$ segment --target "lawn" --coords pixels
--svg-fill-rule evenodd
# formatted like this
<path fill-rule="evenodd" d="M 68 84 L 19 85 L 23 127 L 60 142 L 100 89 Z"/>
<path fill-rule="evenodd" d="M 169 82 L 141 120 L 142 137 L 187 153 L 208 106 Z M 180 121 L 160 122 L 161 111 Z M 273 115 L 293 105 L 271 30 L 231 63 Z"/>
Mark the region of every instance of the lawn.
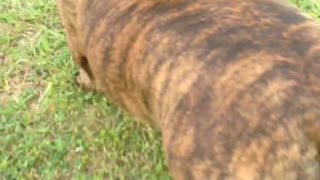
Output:
<path fill-rule="evenodd" d="M 107 99 L 98 94 L 85 92 L 78 87 L 74 81 L 76 70 L 66 45 L 66 41 L 57 11 L 56 0 L 1 0 L 0 5 L 0 180 L 5 179 L 123 179 L 170 179 L 167 170 L 159 132 L 153 130 L 147 125 L 137 121 L 109 103 Z M 291 0 L 302 9 L 315 17 L 320 18 L 320 3 L 310 0 Z"/>

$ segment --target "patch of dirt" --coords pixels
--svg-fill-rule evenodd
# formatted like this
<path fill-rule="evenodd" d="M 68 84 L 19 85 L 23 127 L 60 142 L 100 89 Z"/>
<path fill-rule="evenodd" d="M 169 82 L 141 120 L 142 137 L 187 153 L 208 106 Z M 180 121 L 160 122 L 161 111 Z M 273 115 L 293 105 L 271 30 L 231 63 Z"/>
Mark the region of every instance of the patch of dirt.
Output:
<path fill-rule="evenodd" d="M 6 56 L 4 55 L 0 55 L 0 66 L 4 64 L 6 59 Z"/>
<path fill-rule="evenodd" d="M 12 30 L 12 29 L 11 25 L 10 25 L 6 23 L 0 22 L 0 34 L 5 34 L 5 32 L 8 32 Z"/>
<path fill-rule="evenodd" d="M 6 54 L 6 51 L 12 49 L 19 49 L 26 52 L 31 50 L 30 48 L 34 47 L 37 43 L 42 32 L 37 28 L 32 26 L 23 28 L 22 30 L 16 30 L 13 24 L 12 25 L 0 22 L 0 38 L 9 35 L 11 39 L 9 44 L 5 43 L 0 45 L 0 104 L 6 104 L 11 101 L 18 101 L 20 96 L 28 89 L 33 89 L 37 95 L 44 88 L 39 86 L 40 78 L 33 74 L 33 69 L 28 56 L 27 57 L 24 53 L 14 56 L 19 59 L 14 59 L 10 54 Z M 34 76 L 33 79 L 29 77 Z M 15 34 L 12 37 L 11 34 Z"/>
<path fill-rule="evenodd" d="M 37 29 L 34 27 L 29 27 L 27 28 L 26 28 L 23 32 L 22 36 L 19 42 L 19 46 L 25 47 L 34 46 L 35 46 L 42 32 L 41 30 Z"/>
<path fill-rule="evenodd" d="M 0 58 L 0 74 L 3 74 L 0 78 L 0 102 L 1 104 L 5 104 L 11 101 L 18 101 L 19 96 L 28 88 L 36 90 L 39 86 L 37 82 L 29 78 L 32 71 L 30 71 L 30 67 L 24 63 L 16 65 L 18 67 L 13 67 L 12 63 L 14 63 L 11 57 L 7 55 L 1 55 Z"/>

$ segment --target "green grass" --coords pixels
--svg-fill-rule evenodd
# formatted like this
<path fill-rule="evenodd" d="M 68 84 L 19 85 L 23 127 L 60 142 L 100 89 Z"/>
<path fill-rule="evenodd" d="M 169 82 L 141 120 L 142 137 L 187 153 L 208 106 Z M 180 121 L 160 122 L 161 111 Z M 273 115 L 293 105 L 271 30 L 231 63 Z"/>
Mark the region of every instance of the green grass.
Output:
<path fill-rule="evenodd" d="M 159 133 L 152 131 L 147 125 L 140 123 L 125 115 L 117 108 L 111 105 L 105 98 L 100 95 L 84 92 L 75 85 L 74 80 L 76 70 L 67 48 L 65 39 L 57 12 L 56 5 L 56 0 L 1 0 L 0 5 L 0 54 L 0 138 L 0 179 L 24 178 L 29 179 L 106 179 L 133 179 L 137 178 L 146 179 L 169 179 L 164 160 Z"/>
<path fill-rule="evenodd" d="M 69 53 L 56 7 L 56 0 L 1 0 L 0 5 L 0 179 L 169 179 L 166 164 L 164 158 L 159 132 L 153 131 L 145 124 L 139 122 L 121 112 L 118 108 L 114 107 L 102 95 L 85 92 L 75 85 L 74 80 L 76 70 Z M 295 0 L 294 3 L 313 16 L 320 18 L 320 5 L 310 0 Z"/>

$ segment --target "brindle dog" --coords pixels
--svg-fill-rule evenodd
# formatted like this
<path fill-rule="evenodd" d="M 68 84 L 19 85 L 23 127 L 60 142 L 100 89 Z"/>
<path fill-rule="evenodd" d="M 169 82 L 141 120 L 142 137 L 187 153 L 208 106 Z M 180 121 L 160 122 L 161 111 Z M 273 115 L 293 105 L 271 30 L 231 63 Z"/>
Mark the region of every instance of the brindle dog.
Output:
<path fill-rule="evenodd" d="M 320 146 L 320 93 L 320 24 L 283 0 L 62 0 L 58 0 L 60 13 L 67 33 L 69 49 L 80 71 L 77 81 L 85 89 L 102 91 L 110 100 L 136 117 L 147 120 L 151 125 L 161 130 L 165 152 L 170 172 L 174 179 L 195 179 L 199 180 L 212 179 L 247 180 L 269 179 L 284 180 L 320 180 L 319 150 Z"/>

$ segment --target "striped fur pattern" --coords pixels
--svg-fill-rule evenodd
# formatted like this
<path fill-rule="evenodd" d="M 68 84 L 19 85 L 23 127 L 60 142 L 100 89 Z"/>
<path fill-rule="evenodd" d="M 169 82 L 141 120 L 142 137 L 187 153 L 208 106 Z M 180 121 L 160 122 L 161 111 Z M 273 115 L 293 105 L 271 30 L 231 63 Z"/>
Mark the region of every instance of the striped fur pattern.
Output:
<path fill-rule="evenodd" d="M 143 119 L 162 132 L 164 148 L 170 172 L 173 178 L 177 180 L 193 179 L 202 180 L 210 179 L 243 180 L 285 180 L 320 180 L 320 166 L 319 162 L 320 138 L 320 24 L 313 20 L 285 1 L 277 0 L 58 0 L 59 9 L 67 35 L 69 48 L 80 72 L 77 81 L 84 89 L 101 91 L 114 103 L 138 118 Z"/>

